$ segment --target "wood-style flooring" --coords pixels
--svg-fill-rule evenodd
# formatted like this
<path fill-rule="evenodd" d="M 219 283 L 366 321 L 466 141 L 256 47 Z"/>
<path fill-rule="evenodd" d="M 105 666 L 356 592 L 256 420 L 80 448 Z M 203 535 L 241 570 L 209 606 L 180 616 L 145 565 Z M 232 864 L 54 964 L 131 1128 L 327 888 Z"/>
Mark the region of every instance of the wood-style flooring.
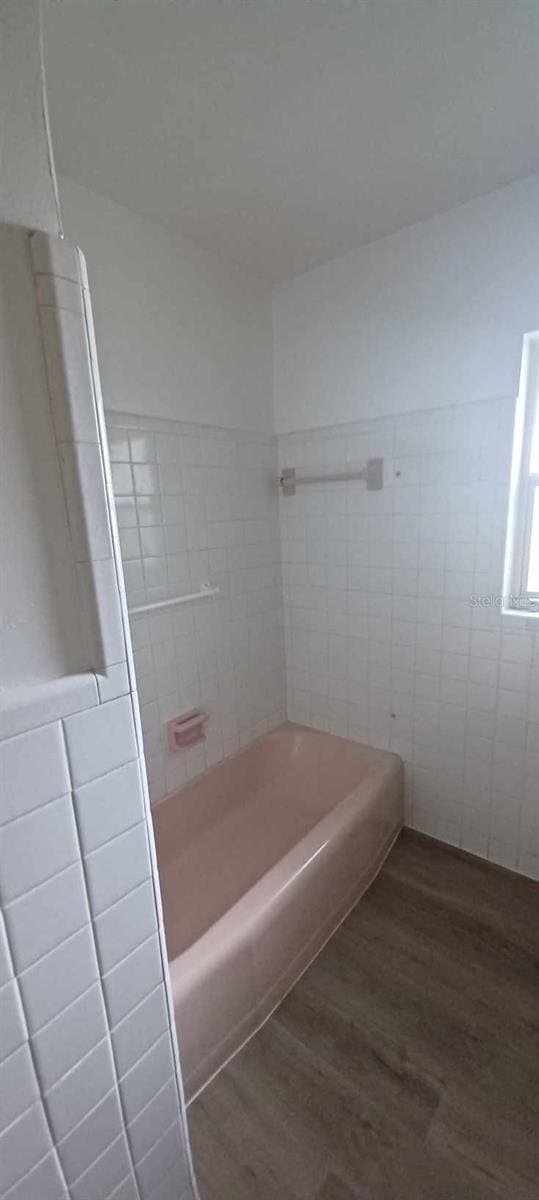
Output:
<path fill-rule="evenodd" d="M 404 831 L 373 886 L 265 1026 L 191 1105 L 188 1119 L 202 1200 L 539 1200 L 539 1002 L 537 984 L 539 945 L 539 885 Z"/>

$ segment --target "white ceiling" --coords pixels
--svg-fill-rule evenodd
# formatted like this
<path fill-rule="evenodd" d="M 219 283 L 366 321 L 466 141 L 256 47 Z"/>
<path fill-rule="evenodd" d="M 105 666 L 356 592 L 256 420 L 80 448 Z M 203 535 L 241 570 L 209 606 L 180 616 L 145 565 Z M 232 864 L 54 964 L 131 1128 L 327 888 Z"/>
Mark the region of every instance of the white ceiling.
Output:
<path fill-rule="evenodd" d="M 143 214 L 179 229 L 204 245 L 276 282 L 360 244 L 500 186 L 539 169 L 539 5 L 536 0 L 50 0 L 46 13 L 46 55 L 50 110 L 58 170 Z"/>

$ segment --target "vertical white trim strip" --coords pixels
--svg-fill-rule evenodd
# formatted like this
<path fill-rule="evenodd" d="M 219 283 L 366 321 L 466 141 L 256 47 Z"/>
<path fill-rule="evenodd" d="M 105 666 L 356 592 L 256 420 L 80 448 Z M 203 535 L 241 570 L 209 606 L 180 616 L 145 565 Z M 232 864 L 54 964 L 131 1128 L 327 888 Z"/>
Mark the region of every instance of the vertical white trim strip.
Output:
<path fill-rule="evenodd" d="M 57 218 L 59 234 L 63 238 L 64 234 L 61 211 L 58 186 L 54 160 L 48 103 L 45 58 L 45 46 L 43 12 L 43 0 L 39 0 L 39 45 L 41 80 L 41 87 L 42 109 L 46 139 L 48 163 Z"/>

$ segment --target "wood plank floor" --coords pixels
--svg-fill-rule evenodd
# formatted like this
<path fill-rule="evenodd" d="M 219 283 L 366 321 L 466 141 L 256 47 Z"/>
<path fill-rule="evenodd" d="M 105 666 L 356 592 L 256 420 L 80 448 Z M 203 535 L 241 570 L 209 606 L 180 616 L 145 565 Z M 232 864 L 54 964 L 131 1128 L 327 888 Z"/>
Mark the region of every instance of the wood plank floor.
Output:
<path fill-rule="evenodd" d="M 539 1004 L 537 982 L 539 947 L 539 886 L 404 831 L 374 885 L 262 1030 L 190 1107 L 189 1120 L 195 1163 L 203 1200 L 539 1200 Z"/>

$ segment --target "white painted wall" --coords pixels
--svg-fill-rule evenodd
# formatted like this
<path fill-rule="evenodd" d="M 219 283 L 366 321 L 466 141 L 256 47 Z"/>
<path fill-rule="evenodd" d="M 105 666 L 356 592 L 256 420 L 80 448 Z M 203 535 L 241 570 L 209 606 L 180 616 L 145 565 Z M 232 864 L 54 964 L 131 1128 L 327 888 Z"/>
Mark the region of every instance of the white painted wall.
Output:
<path fill-rule="evenodd" d="M 106 408 L 143 415 L 270 431 L 272 423 L 271 289 L 265 283 L 207 253 L 152 222 L 138 216 L 121 206 L 62 177 L 60 191 L 66 235 L 84 249 L 90 278 Z"/>
<path fill-rule="evenodd" d="M 535 176 L 412 227 L 310 271 L 274 290 L 274 339 L 275 421 L 279 432 L 516 394 L 523 332 L 539 327 L 539 176 Z"/>
<path fill-rule="evenodd" d="M 51 165 L 49 158 L 42 91 L 40 48 L 39 0 L 1 0 L 0 7 L 0 220 L 23 225 L 53 233 L 59 232 Z"/>

